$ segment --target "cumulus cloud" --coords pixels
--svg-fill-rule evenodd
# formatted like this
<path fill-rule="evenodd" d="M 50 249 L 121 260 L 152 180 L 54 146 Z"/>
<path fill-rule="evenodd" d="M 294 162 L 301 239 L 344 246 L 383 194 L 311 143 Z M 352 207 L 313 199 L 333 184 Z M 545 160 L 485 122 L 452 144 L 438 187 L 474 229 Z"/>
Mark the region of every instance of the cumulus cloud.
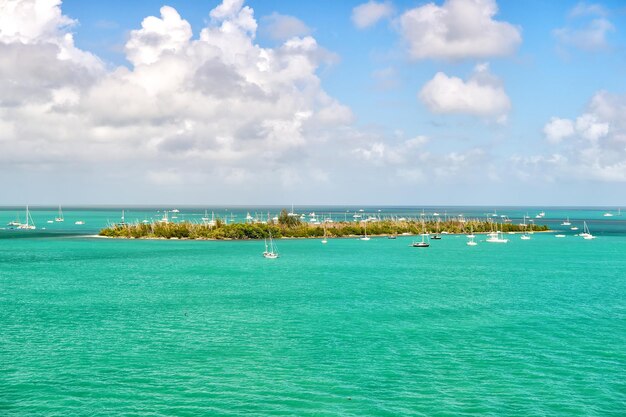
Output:
<path fill-rule="evenodd" d="M 237 1 L 226 0 L 210 12 L 211 21 L 200 33 L 198 39 L 192 39 L 191 25 L 172 7 L 162 6 L 159 16 L 146 17 L 139 28 L 130 32 L 125 49 L 131 68 L 120 67 L 107 71 L 96 57 L 75 47 L 69 29 L 75 22 L 62 14 L 59 1 L 25 1 L 4 3 L 0 19 L 0 86 L 3 92 L 0 102 L 0 142 L 5 150 L 0 156 L 3 166 L 8 169 L 27 159 L 38 166 L 87 163 L 95 170 L 99 162 L 111 166 L 132 160 L 135 167 L 144 167 L 147 182 L 173 185 L 175 181 L 200 181 L 201 176 L 222 175 L 232 178 L 245 178 L 241 170 L 255 173 L 286 170 L 283 161 L 318 138 L 319 129 L 339 129 L 352 121 L 352 111 L 324 92 L 316 72 L 329 55 L 311 36 L 293 37 L 274 48 L 264 48 L 255 43 L 256 25 L 252 9 Z M 162 164 L 163 170 L 153 168 Z"/>
<path fill-rule="evenodd" d="M 595 179 L 605 181 L 613 181 L 626 182 L 626 95 L 611 94 L 605 91 L 600 91 L 593 96 L 584 113 L 574 119 L 562 119 L 554 117 L 544 126 L 544 132 L 547 140 L 557 145 L 561 156 L 559 169 L 562 175 L 577 178 L 582 176 L 588 179 Z"/>
<path fill-rule="evenodd" d="M 471 77 L 466 81 L 454 76 L 449 76 L 442 72 L 438 72 L 431 80 L 426 83 L 419 93 L 418 97 L 426 106 L 429 110 L 435 113 L 448 114 L 452 113 L 467 114 L 486 117 L 494 117 L 499 118 L 506 115 L 511 108 L 511 104 L 500 80 L 490 74 L 487 63 L 476 66 Z"/>
<path fill-rule="evenodd" d="M 270 15 L 263 17 L 261 20 L 262 25 L 260 29 L 263 33 L 273 40 L 282 41 L 295 37 L 309 35 L 312 31 L 306 24 L 296 17 L 284 15 L 275 12 Z"/>
<path fill-rule="evenodd" d="M 422 59 L 433 59 L 456 60 L 510 55 L 516 50 L 522 40 L 520 28 L 509 23 L 495 20 L 498 9 L 495 0 L 447 0 L 440 6 L 430 3 L 411 9 L 403 13 L 399 19 L 398 24 L 399 29 L 408 47 L 410 57 L 417 60 Z"/>
<path fill-rule="evenodd" d="M 388 18 L 393 14 L 394 10 L 392 4 L 389 2 L 379 2 L 371 0 L 369 2 L 361 4 L 353 8 L 351 18 L 355 26 L 360 29 L 368 28 L 374 25 L 382 19 Z"/>
<path fill-rule="evenodd" d="M 155 63 L 164 53 L 173 53 L 180 52 L 189 45 L 189 41 L 192 35 L 191 27 L 187 21 L 183 20 L 174 8 L 168 6 L 164 6 L 160 9 L 161 19 L 154 16 L 147 17 L 141 22 L 142 29 L 131 31 L 129 39 L 125 46 L 126 54 L 129 60 L 136 66 Z"/>
<path fill-rule="evenodd" d="M 548 141 L 552 143 L 558 143 L 564 139 L 573 135 L 574 133 L 574 123 L 568 119 L 564 119 L 553 117 L 544 127 L 543 131 Z"/>

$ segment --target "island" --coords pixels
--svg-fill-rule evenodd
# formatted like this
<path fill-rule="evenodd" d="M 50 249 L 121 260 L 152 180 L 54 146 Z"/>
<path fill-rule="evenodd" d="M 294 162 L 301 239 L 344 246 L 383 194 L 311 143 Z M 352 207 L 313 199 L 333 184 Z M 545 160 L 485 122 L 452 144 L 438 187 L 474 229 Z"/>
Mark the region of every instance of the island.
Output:
<path fill-rule="evenodd" d="M 490 219 L 452 219 L 442 220 L 438 218 L 393 219 L 325 222 L 318 224 L 312 224 L 304 221 L 283 209 L 277 219 L 266 222 L 232 223 L 228 224 L 221 220 L 197 223 L 187 221 L 175 223 L 158 221 L 150 223 L 142 223 L 130 224 L 124 223 L 112 225 L 99 231 L 99 236 L 117 238 L 156 239 L 190 239 L 235 240 L 263 239 L 271 236 L 275 238 L 319 238 L 324 236 L 331 237 L 350 237 L 367 235 L 372 236 L 393 236 L 403 234 L 413 235 L 422 233 L 443 234 L 488 233 L 497 230 L 503 232 L 545 231 L 549 231 L 548 225 L 514 224 L 509 222 L 497 223 Z"/>

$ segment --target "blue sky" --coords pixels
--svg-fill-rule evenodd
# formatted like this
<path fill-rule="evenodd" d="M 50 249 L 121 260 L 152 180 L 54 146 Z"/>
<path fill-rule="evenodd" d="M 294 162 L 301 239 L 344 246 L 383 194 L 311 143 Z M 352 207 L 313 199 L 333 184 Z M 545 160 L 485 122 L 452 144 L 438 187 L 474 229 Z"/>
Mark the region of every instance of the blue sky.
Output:
<path fill-rule="evenodd" d="M 626 9 L 621 2 L 452 0 L 429 3 L 418 1 L 246 1 L 123 1 L 89 2 L 69 0 L 46 6 L 36 0 L 19 0 L 14 4 L 41 7 L 39 20 L 18 7 L 2 11 L 0 43 L 6 63 L 4 78 L 11 98 L 0 102 L 0 141 L 15 150 L 4 155 L 2 173 L 15 188 L 3 203 L 76 203 L 279 204 L 287 202 L 377 204 L 552 204 L 621 205 L 626 175 L 626 70 L 624 28 Z M 58 79 L 32 69 L 46 66 Z M 56 60 L 44 54 L 46 48 L 56 48 Z M 39 118 L 41 129 L 23 127 Z M 18 48 L 24 49 L 18 60 L 10 59 Z M 266 98 L 261 100 L 252 92 L 261 88 Z M 477 25 L 472 12 L 485 16 Z M 231 81 L 240 92 L 225 90 Z M 161 15 L 164 4 L 174 11 Z M 141 23 L 150 15 L 155 25 Z M 58 185 L 76 182 L 76 188 Z M 205 27 L 209 37 L 201 40 Z"/>

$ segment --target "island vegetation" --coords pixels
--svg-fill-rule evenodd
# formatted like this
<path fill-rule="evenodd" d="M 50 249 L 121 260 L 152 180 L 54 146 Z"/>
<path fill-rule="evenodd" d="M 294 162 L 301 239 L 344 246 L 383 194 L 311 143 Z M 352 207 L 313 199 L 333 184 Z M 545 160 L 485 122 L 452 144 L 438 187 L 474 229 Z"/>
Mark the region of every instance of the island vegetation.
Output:
<path fill-rule="evenodd" d="M 226 224 L 220 219 L 212 223 L 195 223 L 187 221 L 178 223 L 163 222 L 128 224 L 115 224 L 101 230 L 99 236 L 121 238 L 205 239 L 228 240 L 263 239 L 269 237 L 270 233 L 275 238 L 317 238 L 325 235 L 329 237 L 347 237 L 364 235 L 366 230 L 368 235 L 422 234 L 424 230 L 429 233 L 447 233 L 454 234 L 474 232 L 483 233 L 498 230 L 505 232 L 523 232 L 525 228 L 523 225 L 508 223 L 496 224 L 489 219 L 443 220 L 430 218 L 426 220 L 416 219 L 399 220 L 387 219 L 373 221 L 347 222 L 325 222 L 321 224 L 313 224 L 302 221 L 299 217 L 291 215 L 283 209 L 276 221 L 249 223 L 236 223 Z M 533 231 L 547 231 L 548 227 L 544 225 L 531 225 Z"/>

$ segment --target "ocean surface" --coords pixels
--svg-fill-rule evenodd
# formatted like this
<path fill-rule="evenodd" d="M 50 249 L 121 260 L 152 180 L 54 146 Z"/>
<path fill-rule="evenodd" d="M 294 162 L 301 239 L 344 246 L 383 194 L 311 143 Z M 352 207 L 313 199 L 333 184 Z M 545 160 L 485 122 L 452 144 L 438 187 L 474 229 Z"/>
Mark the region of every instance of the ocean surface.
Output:
<path fill-rule="evenodd" d="M 424 207 L 426 215 L 478 217 L 506 215 L 518 224 L 524 215 L 567 235 L 558 239 L 551 233 L 534 234 L 528 242 L 518 235 L 508 235 L 509 244 L 488 244 L 478 235 L 478 247 L 468 247 L 464 236 L 446 235 L 426 249 L 408 247 L 413 238 L 332 239 L 324 246 L 317 240 L 278 240 L 279 260 L 262 258 L 263 241 L 159 241 L 88 238 L 106 224 L 119 221 L 122 208 L 64 208 L 64 223 L 50 223 L 58 208 L 31 208 L 37 230 L 0 230 L 0 416 L 196 416 L 201 415 L 304 416 L 626 416 L 626 214 L 618 216 L 618 208 Z M 355 215 L 419 217 L 423 207 L 296 207 L 296 212 L 336 218 Z M 279 208 L 207 208 L 208 213 L 243 221 L 247 213 L 276 213 Z M 125 208 L 126 221 L 159 218 L 164 208 Z M 585 220 L 597 240 L 583 240 L 561 222 L 567 217 L 581 230 Z M 0 227 L 24 213 L 24 207 L 0 209 Z M 204 216 L 205 208 L 180 208 L 175 217 L 190 219 Z"/>

